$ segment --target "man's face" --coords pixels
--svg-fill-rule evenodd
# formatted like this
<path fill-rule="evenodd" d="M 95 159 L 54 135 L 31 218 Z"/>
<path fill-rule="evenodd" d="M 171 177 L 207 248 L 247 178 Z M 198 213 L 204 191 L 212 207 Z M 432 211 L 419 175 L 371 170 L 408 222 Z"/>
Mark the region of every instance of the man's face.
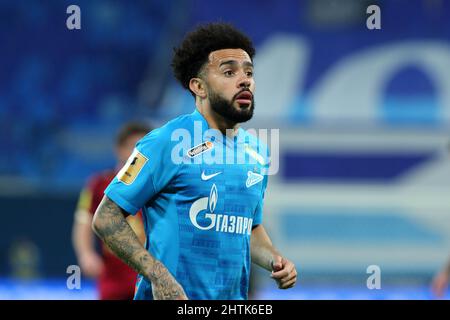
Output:
<path fill-rule="evenodd" d="M 116 149 L 116 153 L 120 166 L 123 166 L 126 162 L 133 151 L 136 144 L 145 134 L 143 133 L 136 133 L 129 136 L 124 140 L 122 144 L 117 146 Z"/>
<path fill-rule="evenodd" d="M 214 111 L 230 121 L 238 123 L 245 122 L 252 118 L 255 105 L 253 96 L 255 88 L 255 84 L 253 76 L 253 65 L 249 56 L 243 49 L 222 49 L 210 53 L 209 57 L 209 61 L 206 67 L 206 77 L 208 97 L 211 107 Z"/>

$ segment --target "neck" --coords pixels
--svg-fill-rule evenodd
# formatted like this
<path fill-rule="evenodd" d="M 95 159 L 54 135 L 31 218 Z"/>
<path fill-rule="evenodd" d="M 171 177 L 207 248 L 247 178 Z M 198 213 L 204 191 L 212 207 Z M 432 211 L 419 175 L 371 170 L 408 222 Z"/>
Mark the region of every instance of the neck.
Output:
<path fill-rule="evenodd" d="M 232 122 L 222 116 L 213 110 L 210 105 L 207 101 L 203 101 L 196 100 L 196 105 L 197 109 L 203 116 L 206 120 L 210 128 L 219 130 L 222 134 L 226 135 L 230 135 L 230 131 L 233 138 L 237 134 L 239 127 L 239 123 Z"/>

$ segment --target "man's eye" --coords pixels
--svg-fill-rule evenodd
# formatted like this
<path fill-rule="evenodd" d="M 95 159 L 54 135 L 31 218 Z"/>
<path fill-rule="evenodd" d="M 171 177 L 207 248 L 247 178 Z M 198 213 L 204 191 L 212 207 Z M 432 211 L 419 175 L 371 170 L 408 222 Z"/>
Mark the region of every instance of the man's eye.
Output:
<path fill-rule="evenodd" d="M 253 75 L 253 71 L 250 71 L 246 72 L 246 73 L 248 77 L 252 77 Z"/>
<path fill-rule="evenodd" d="M 223 73 L 227 76 L 232 76 L 234 74 L 233 71 L 229 70 L 227 71 L 226 71 Z"/>

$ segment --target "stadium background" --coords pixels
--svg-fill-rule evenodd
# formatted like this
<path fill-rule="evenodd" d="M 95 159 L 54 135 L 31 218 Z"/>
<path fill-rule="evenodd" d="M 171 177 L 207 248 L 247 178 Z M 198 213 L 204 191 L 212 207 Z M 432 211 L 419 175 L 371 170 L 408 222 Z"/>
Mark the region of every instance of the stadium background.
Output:
<path fill-rule="evenodd" d="M 264 272 L 257 271 L 256 298 L 267 299 L 430 299 L 429 281 L 450 255 L 450 161 L 447 147 L 450 135 L 450 2 L 442 0 L 411 0 L 367 1 L 363 0 L 203 1 L 174 0 L 170 1 L 13 1 L 1 0 L 0 5 L 0 150 L 0 206 L 2 222 L 0 226 L 0 299 L 93 299 L 96 292 L 91 281 L 83 278 L 81 291 L 66 289 L 67 267 L 76 263 L 70 237 L 74 209 L 81 186 L 90 173 L 113 166 L 113 136 L 124 121 L 144 118 L 156 125 L 193 109 L 193 100 L 174 80 L 169 66 L 173 48 L 188 30 L 200 22 L 222 20 L 231 22 L 249 34 L 256 43 L 256 115 L 247 128 L 280 128 L 280 171 L 270 178 L 265 209 L 265 224 L 277 246 L 298 265 L 300 281 L 294 290 L 279 291 Z M 80 5 L 82 29 L 70 31 L 66 27 L 66 8 L 71 4 Z M 381 30 L 368 30 L 366 9 L 372 3 L 381 7 Z M 366 268 L 375 264 L 381 268 L 381 290 L 368 290 Z"/>

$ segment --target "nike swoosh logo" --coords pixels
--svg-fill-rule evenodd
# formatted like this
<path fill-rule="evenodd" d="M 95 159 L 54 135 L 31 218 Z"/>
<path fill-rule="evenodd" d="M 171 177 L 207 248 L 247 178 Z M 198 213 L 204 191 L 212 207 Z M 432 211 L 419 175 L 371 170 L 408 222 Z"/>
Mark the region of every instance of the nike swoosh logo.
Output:
<path fill-rule="evenodd" d="M 203 170 L 201 177 L 202 180 L 205 181 L 209 180 L 214 177 L 222 173 L 223 172 L 218 172 L 210 175 L 206 175 L 204 171 Z"/>

